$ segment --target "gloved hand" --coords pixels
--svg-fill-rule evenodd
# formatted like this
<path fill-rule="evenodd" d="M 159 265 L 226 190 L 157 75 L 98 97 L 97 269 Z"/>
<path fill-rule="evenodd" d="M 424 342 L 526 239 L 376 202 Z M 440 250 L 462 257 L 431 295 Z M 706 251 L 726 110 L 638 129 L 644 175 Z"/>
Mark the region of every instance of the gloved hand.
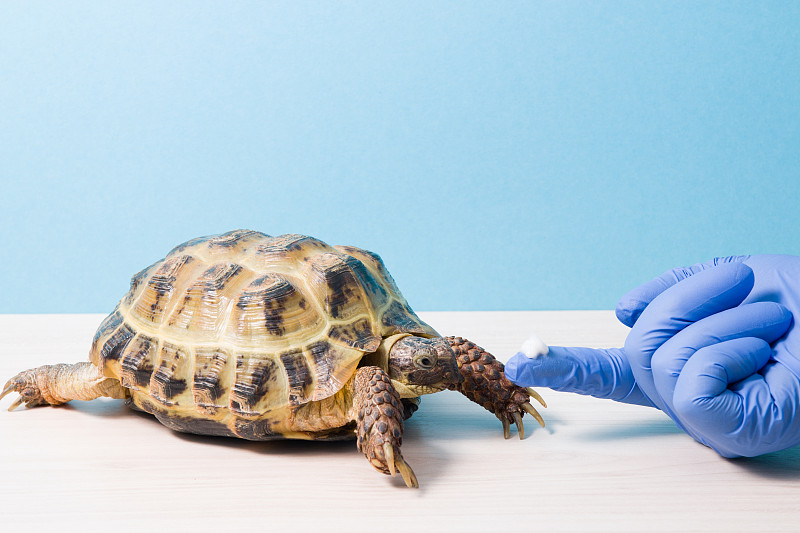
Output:
<path fill-rule="evenodd" d="M 538 386 L 660 408 L 691 436 L 726 457 L 753 456 L 788 448 L 800 444 L 800 328 L 793 321 L 793 314 L 800 318 L 800 257 L 772 255 L 724 257 L 690 267 L 674 269 L 626 294 L 617 305 L 616 316 L 631 328 L 623 349 L 602 349 L 550 347 L 548 355 L 532 359 L 518 352 L 505 366 L 505 376 L 520 386 Z"/>

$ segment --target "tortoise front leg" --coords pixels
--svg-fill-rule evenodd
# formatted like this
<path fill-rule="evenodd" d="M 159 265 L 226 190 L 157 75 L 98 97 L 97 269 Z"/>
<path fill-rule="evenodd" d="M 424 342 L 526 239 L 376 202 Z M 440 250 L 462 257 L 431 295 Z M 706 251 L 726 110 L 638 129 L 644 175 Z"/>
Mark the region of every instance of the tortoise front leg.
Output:
<path fill-rule="evenodd" d="M 354 392 L 354 408 L 357 425 L 357 441 L 358 449 L 363 452 L 374 468 L 385 474 L 392 475 L 399 471 L 408 487 L 418 488 L 418 481 L 413 471 L 403 458 L 399 448 L 402 442 L 404 408 L 400 398 L 392 385 L 388 374 L 379 367 L 368 366 L 358 369 L 355 377 Z"/>
<path fill-rule="evenodd" d="M 522 418 L 526 412 L 533 416 L 543 428 L 544 420 L 528 400 L 532 397 L 546 407 L 545 402 L 535 390 L 518 386 L 510 382 L 504 375 L 504 365 L 492 355 L 473 343 L 460 337 L 445 337 L 455 354 L 460 372 L 464 379 L 460 383 L 450 386 L 450 390 L 456 390 L 496 415 L 502 421 L 505 439 L 510 438 L 510 422 L 514 422 L 517 427 L 520 439 L 524 438 L 524 427 Z"/>
<path fill-rule="evenodd" d="M 82 400 L 91 400 L 102 396 L 120 399 L 127 397 L 127 391 L 116 379 L 103 376 L 100 370 L 90 362 L 82 362 L 74 364 L 66 364 L 46 365 L 21 372 L 9 380 L 0 394 L 0 399 L 13 391 L 21 394 L 9 408 L 9 412 L 23 403 L 29 408 L 41 405 L 59 405 L 75 399 Z"/>

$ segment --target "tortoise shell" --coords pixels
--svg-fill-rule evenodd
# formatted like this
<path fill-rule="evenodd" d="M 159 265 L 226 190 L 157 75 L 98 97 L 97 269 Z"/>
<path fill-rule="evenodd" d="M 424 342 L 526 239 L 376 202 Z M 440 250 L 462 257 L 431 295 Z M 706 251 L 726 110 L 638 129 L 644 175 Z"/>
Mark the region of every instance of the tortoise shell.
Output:
<path fill-rule="evenodd" d="M 108 377 L 116 378 L 130 391 L 135 405 L 156 415 L 165 423 L 187 417 L 219 420 L 232 427 L 229 417 L 252 419 L 333 396 L 350 379 L 363 355 L 377 350 L 382 338 L 403 332 L 429 337 L 438 334 L 414 314 L 378 255 L 352 246 L 330 246 L 319 240 L 301 235 L 270 236 L 247 229 L 193 239 L 172 249 L 164 258 L 133 276 L 129 291 L 96 331 L 89 358 Z"/>

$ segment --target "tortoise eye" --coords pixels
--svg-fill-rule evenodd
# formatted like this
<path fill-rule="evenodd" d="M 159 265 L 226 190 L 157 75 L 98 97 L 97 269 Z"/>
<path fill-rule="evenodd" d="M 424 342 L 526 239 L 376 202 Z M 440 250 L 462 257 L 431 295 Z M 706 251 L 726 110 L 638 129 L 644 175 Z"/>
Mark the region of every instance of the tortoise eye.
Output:
<path fill-rule="evenodd" d="M 414 359 L 414 365 L 423 370 L 431 370 L 436 365 L 437 359 L 436 354 L 430 353 L 422 353 L 417 355 Z"/>

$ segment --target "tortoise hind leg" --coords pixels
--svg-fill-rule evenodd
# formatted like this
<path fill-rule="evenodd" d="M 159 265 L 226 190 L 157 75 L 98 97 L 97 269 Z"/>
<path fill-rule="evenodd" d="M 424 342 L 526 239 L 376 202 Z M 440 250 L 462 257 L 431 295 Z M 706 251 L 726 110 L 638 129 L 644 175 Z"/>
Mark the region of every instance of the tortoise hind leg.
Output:
<path fill-rule="evenodd" d="M 392 475 L 399 471 L 407 487 L 418 488 L 418 481 L 413 471 L 403 458 L 399 448 L 402 442 L 404 408 L 400 398 L 393 386 L 387 373 L 378 367 L 367 366 L 358 369 L 355 378 L 354 403 L 357 425 L 357 441 L 358 449 L 363 452 L 374 468 L 385 474 Z"/>
<path fill-rule="evenodd" d="M 95 365 L 89 362 L 82 362 L 74 364 L 66 364 L 46 365 L 21 372 L 9 380 L 0 394 L 0 400 L 12 391 L 21 394 L 9 408 L 9 412 L 23 403 L 29 408 L 41 405 L 59 405 L 75 399 L 90 400 L 103 396 L 119 399 L 127 398 L 127 391 L 116 379 L 105 377 Z"/>

